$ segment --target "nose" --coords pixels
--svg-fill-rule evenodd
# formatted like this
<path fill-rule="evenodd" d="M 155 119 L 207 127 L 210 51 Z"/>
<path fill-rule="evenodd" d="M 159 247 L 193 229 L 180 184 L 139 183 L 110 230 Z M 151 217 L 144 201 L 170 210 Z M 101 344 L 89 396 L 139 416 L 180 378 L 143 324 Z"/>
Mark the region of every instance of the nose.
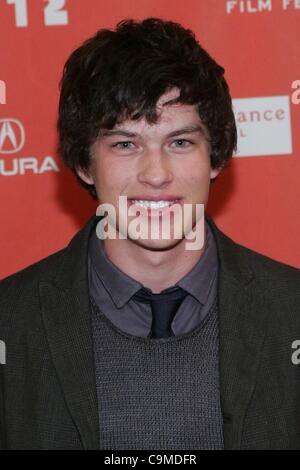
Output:
<path fill-rule="evenodd" d="M 150 185 L 153 187 L 157 187 L 164 186 L 168 183 L 172 181 L 173 175 L 168 155 L 167 155 L 161 150 L 155 150 L 149 151 L 143 155 L 140 165 L 138 173 L 138 181 L 145 185 Z"/>

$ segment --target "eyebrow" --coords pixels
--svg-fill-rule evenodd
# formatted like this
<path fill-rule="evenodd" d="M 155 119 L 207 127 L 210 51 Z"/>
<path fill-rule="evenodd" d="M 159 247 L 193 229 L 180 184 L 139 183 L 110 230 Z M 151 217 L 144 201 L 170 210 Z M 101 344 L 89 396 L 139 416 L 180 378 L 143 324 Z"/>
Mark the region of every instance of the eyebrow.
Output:
<path fill-rule="evenodd" d="M 184 134 L 198 133 L 204 136 L 206 135 L 203 125 L 199 124 L 197 125 L 193 125 L 184 127 L 173 131 L 168 134 L 167 137 L 173 137 L 178 136 Z M 111 130 L 103 130 L 100 134 L 101 137 L 115 136 L 119 135 L 120 136 L 125 136 L 131 138 L 133 138 L 139 136 L 139 135 L 140 134 L 131 132 L 125 129 L 119 128 Z"/>

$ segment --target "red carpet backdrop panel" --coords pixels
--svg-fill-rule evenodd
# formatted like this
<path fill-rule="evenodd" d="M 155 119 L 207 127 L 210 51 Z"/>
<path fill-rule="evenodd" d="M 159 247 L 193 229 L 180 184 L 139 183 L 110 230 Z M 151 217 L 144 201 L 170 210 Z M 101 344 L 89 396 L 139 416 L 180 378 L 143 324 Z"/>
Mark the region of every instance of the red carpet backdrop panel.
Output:
<path fill-rule="evenodd" d="M 158 17 L 178 22 L 194 31 L 198 40 L 225 69 L 232 96 L 239 136 L 238 149 L 230 166 L 221 173 L 211 191 L 208 212 L 222 230 L 237 242 L 284 263 L 300 268 L 300 206 L 300 0 L 294 0 L 138 0 L 0 0 L 0 182 L 1 218 L 0 242 L 1 250 L 0 279 L 64 247 L 75 233 L 96 210 L 96 204 L 65 167 L 56 151 L 57 140 L 56 125 L 60 80 L 64 63 L 72 50 L 101 28 L 114 28 L 117 22 L 125 18 L 142 19 L 146 17 Z"/>

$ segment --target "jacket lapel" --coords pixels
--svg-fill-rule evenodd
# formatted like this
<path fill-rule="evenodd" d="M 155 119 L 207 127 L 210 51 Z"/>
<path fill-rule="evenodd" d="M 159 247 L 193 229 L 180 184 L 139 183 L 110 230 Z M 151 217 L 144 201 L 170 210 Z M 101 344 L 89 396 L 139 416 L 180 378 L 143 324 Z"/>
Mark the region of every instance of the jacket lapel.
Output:
<path fill-rule="evenodd" d="M 266 330 L 267 318 L 267 309 L 263 306 L 260 294 L 255 282 L 255 274 L 250 264 L 251 256 L 247 249 L 234 242 L 217 228 L 213 220 L 206 218 L 215 236 L 218 252 L 220 266 L 219 279 L 219 325 L 220 359 L 220 386 L 221 404 L 224 423 L 223 428 L 225 449 L 239 449 L 241 446 L 243 426 L 246 411 L 255 387 L 256 377 Z"/>
<path fill-rule="evenodd" d="M 77 233 L 65 250 L 62 264 L 54 280 L 41 281 L 39 285 L 42 314 L 44 324 L 51 352 L 52 357 L 65 398 L 68 407 L 78 431 L 85 449 L 99 449 L 99 436 L 98 413 L 94 364 L 91 320 L 88 285 L 87 260 L 88 239 L 90 232 L 97 220 L 94 216 L 83 229 Z"/>

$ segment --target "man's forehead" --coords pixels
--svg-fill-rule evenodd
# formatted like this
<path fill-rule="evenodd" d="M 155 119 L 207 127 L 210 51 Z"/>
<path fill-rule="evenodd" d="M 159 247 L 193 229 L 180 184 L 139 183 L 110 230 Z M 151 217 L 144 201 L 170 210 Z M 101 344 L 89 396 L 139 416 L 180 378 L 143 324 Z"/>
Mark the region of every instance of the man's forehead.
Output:
<path fill-rule="evenodd" d="M 180 89 L 174 87 L 162 94 L 156 104 L 157 116 L 157 120 L 153 123 L 149 123 L 146 118 L 146 116 L 142 116 L 138 119 L 134 119 L 126 117 L 123 119 L 118 119 L 117 123 L 111 129 L 101 129 L 99 136 L 111 136 L 120 133 L 124 130 L 128 133 L 146 133 L 160 132 L 167 133 L 177 129 L 199 125 L 203 127 L 196 105 L 186 104 L 180 102 L 176 103 L 168 103 L 180 96 Z"/>
<path fill-rule="evenodd" d="M 177 88 L 173 88 L 167 91 L 162 95 L 161 96 L 157 102 L 157 106 L 158 108 L 163 107 L 164 104 L 174 99 L 178 98 L 178 97 L 180 94 L 180 90 Z"/>
<path fill-rule="evenodd" d="M 173 91 L 162 95 L 156 106 L 157 108 L 157 121 L 154 123 L 149 123 L 144 115 L 138 119 L 127 118 L 117 122 L 113 129 L 117 129 L 121 127 L 125 127 L 129 129 L 133 129 L 148 130 L 157 128 L 161 128 L 185 125 L 189 123 L 194 124 L 201 122 L 196 105 L 185 104 L 181 103 L 172 104 L 168 105 L 167 103 L 178 96 L 178 92 Z"/>
<path fill-rule="evenodd" d="M 144 116 L 137 120 L 128 119 L 121 122 L 122 123 L 117 124 L 110 130 L 103 130 L 103 135 L 113 135 L 119 132 L 125 131 L 138 134 L 149 134 L 160 133 L 167 134 L 175 130 L 187 128 L 188 129 L 198 127 L 204 129 L 204 127 L 196 110 L 190 110 L 182 109 L 177 112 L 162 112 L 155 123 L 149 123 Z"/>

